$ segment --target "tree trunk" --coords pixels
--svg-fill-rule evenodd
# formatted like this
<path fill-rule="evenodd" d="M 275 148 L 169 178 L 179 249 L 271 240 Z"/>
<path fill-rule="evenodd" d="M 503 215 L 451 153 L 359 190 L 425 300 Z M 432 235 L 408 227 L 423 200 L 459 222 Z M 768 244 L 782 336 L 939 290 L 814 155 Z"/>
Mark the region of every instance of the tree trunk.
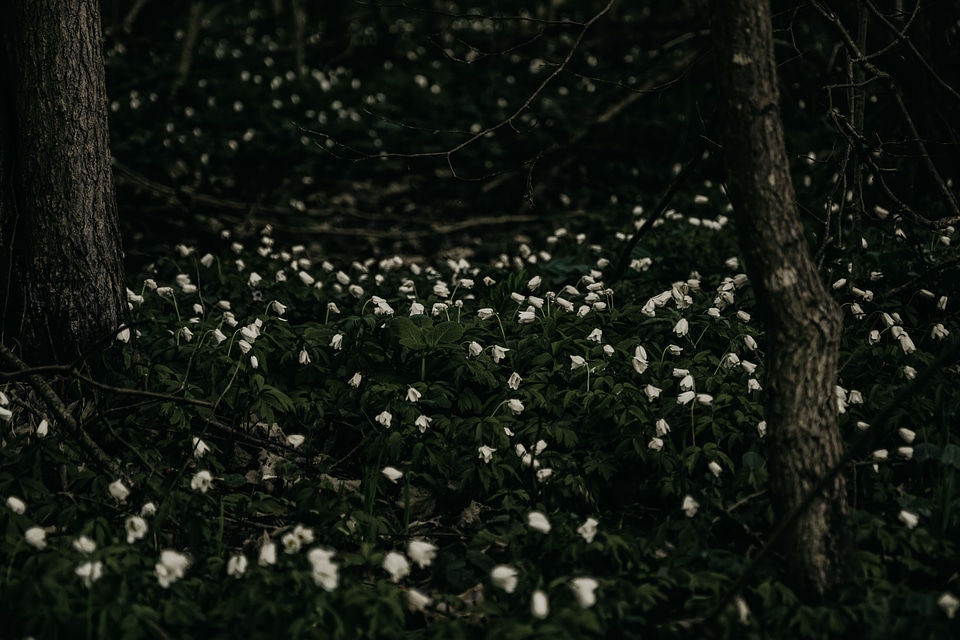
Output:
<path fill-rule="evenodd" d="M 747 268 L 766 330 L 765 414 L 769 434 L 768 451 L 772 497 L 782 519 L 795 509 L 814 484 L 842 456 L 842 443 L 838 428 L 835 390 L 842 315 L 819 278 L 804 236 L 789 170 L 780 111 L 769 0 L 719 0 L 712 2 L 714 39 L 717 59 L 717 82 L 728 190 Z M 801 517 L 782 548 L 795 587 L 806 594 L 823 596 L 832 592 L 850 573 L 849 511 L 843 476 L 838 476 Z"/>
<path fill-rule="evenodd" d="M 111 169 L 99 6 L 96 0 L 6 0 L 0 4 L 0 110 L 0 265 L 0 307 L 3 313 L 4 343 L 17 342 L 29 363 L 68 362 L 115 329 L 127 318 L 121 244 Z"/>

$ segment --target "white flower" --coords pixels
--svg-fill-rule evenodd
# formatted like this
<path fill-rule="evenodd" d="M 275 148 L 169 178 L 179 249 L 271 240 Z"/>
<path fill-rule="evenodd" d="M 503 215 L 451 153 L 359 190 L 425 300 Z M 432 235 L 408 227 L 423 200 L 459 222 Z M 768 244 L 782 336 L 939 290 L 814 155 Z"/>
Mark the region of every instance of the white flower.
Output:
<path fill-rule="evenodd" d="M 406 590 L 406 599 L 408 610 L 412 612 L 419 612 L 423 611 L 431 604 L 432 600 L 429 596 L 414 588 Z"/>
<path fill-rule="evenodd" d="M 749 607 L 746 602 L 742 597 L 738 596 L 735 601 L 735 604 L 740 622 L 745 625 L 748 624 L 750 612 Z"/>
<path fill-rule="evenodd" d="M 642 374 L 648 367 L 648 359 L 646 351 L 643 347 L 638 345 L 635 349 L 635 353 L 632 359 L 632 365 L 634 369 L 638 374 Z"/>
<path fill-rule="evenodd" d="M 667 345 L 666 351 L 672 355 L 679 355 L 683 352 L 683 348 L 673 344 Z"/>
<path fill-rule="evenodd" d="M 382 469 L 381 473 L 386 479 L 395 484 L 396 484 L 399 479 L 403 477 L 403 472 L 391 466 L 387 466 Z"/>
<path fill-rule="evenodd" d="M 258 356 L 252 355 L 250 358 L 250 364 L 253 369 L 257 369 L 259 365 L 259 361 L 257 357 Z"/>
<path fill-rule="evenodd" d="M 687 374 L 682 378 L 679 386 L 681 390 L 686 391 L 691 390 L 695 388 L 695 384 L 694 379 L 691 374 Z"/>
<path fill-rule="evenodd" d="M 744 360 L 739 363 L 741 368 L 750 375 L 754 374 L 756 370 L 758 365 L 755 364 L 749 361 Z"/>
<path fill-rule="evenodd" d="M 720 318 L 721 312 L 719 308 L 715 307 L 710 307 L 706 312 L 707 315 L 713 318 Z"/>
<path fill-rule="evenodd" d="M 593 341 L 599 344 L 602 342 L 602 330 L 598 328 L 594 328 L 587 337 L 587 340 Z"/>
<path fill-rule="evenodd" d="M 657 420 L 655 424 L 656 433 L 657 437 L 665 435 L 670 432 L 670 427 L 665 419 L 662 418 Z"/>
<path fill-rule="evenodd" d="M 276 563 L 276 544 L 268 539 L 261 545 L 258 555 L 258 565 L 262 567 L 273 565 Z"/>
<path fill-rule="evenodd" d="M 548 478 L 552 476 L 553 470 L 549 468 L 544 468 L 536 470 L 536 478 L 538 482 L 545 482 Z"/>
<path fill-rule="evenodd" d="M 691 495 L 685 495 L 682 505 L 682 510 L 685 512 L 686 516 L 692 518 L 697 512 L 700 505 Z"/>
<path fill-rule="evenodd" d="M 758 350 L 758 345 L 754 338 L 749 335 L 744 336 L 744 342 L 748 349 L 755 352 Z"/>
<path fill-rule="evenodd" d="M 518 389 L 522 381 L 521 376 L 517 372 L 513 372 L 510 376 L 507 381 L 507 385 L 510 389 L 514 390 Z"/>
<path fill-rule="evenodd" d="M 596 603 L 596 590 L 600 585 L 594 578 L 588 577 L 579 577 L 571 580 L 570 586 L 580 606 L 587 609 Z"/>
<path fill-rule="evenodd" d="M 606 356 L 612 356 L 616 352 L 614 347 L 608 344 L 603 346 L 603 351 Z"/>
<path fill-rule="evenodd" d="M 488 464 L 492 461 L 492 455 L 497 449 L 484 445 L 478 448 L 479 453 L 478 457 Z"/>
<path fill-rule="evenodd" d="M 385 427 L 390 428 L 392 423 L 392 414 L 385 410 L 378 414 L 375 418 L 376 421 Z"/>
<path fill-rule="evenodd" d="M 288 532 L 282 536 L 280 541 L 286 554 L 294 554 L 300 551 L 302 547 L 302 542 L 298 536 L 293 532 Z"/>
<path fill-rule="evenodd" d="M 909 380 L 915 379 L 917 372 L 913 367 L 909 366 L 904 366 L 903 371 L 904 377 Z"/>
<path fill-rule="evenodd" d="M 172 550 L 164 550 L 161 554 L 159 562 L 155 565 L 155 572 L 159 583 L 162 588 L 167 588 L 172 584 L 184 576 L 189 563 L 187 556 Z"/>
<path fill-rule="evenodd" d="M 203 458 L 206 453 L 211 449 L 204 441 L 197 437 L 193 437 L 193 453 L 194 457 L 198 459 Z"/>
<path fill-rule="evenodd" d="M 737 354 L 730 352 L 725 355 L 722 360 L 721 363 L 724 368 L 729 369 L 733 368 L 741 363 L 739 356 Z"/>
<path fill-rule="evenodd" d="M 689 326 L 688 322 L 685 318 L 681 318 L 677 323 L 673 329 L 673 332 L 679 337 L 686 336 L 689 330 Z"/>
<path fill-rule="evenodd" d="M 766 421 L 762 421 L 757 424 L 758 437 L 762 438 L 765 437 L 767 429 L 767 425 Z"/>
<path fill-rule="evenodd" d="M 407 546 L 407 553 L 412 560 L 421 568 L 425 568 L 431 564 L 436 557 L 438 549 L 433 543 L 420 540 L 410 540 Z"/>
<path fill-rule="evenodd" d="M 507 355 L 505 354 L 511 350 L 508 348 L 497 346 L 492 346 L 492 356 L 495 363 L 498 363 Z"/>
<path fill-rule="evenodd" d="M 332 338 L 329 346 L 334 348 L 336 350 L 342 349 L 343 335 L 337 332 Z"/>
<path fill-rule="evenodd" d="M 202 493 L 206 493 L 212 486 L 213 478 L 211 474 L 208 470 L 201 470 L 196 473 L 191 480 L 191 490 L 198 490 Z"/>
<path fill-rule="evenodd" d="M 9 496 L 6 501 L 6 505 L 9 509 L 15 513 L 20 515 L 24 514 L 26 509 L 26 505 L 24 501 L 14 496 Z"/>
<path fill-rule="evenodd" d="M 362 376 L 358 371 L 348 380 L 348 384 L 354 388 L 358 388 L 362 380 Z"/>
<path fill-rule="evenodd" d="M 395 551 L 390 551 L 385 556 L 381 567 L 389 574 L 392 582 L 396 583 L 410 574 L 411 570 L 409 562 L 403 554 Z"/>
<path fill-rule="evenodd" d="M 577 533 L 589 544 L 594 540 L 599 522 L 594 518 L 590 517 L 577 529 Z"/>
<path fill-rule="evenodd" d="M 140 517 L 147 517 L 155 515 L 157 508 L 155 502 L 149 501 L 142 506 L 140 513 Z"/>
<path fill-rule="evenodd" d="M 421 303 L 414 301 L 411 305 L 409 315 L 411 316 L 422 315 L 426 315 L 425 306 Z"/>
<path fill-rule="evenodd" d="M 88 561 L 76 567 L 75 574 L 80 577 L 83 583 L 86 588 L 91 588 L 92 584 L 102 577 L 102 561 Z"/>
<path fill-rule="evenodd" d="M 424 415 L 420 415 L 415 421 L 414 423 L 419 429 L 421 433 L 425 433 L 433 419 Z"/>
<path fill-rule="evenodd" d="M 900 345 L 904 353 L 908 355 L 914 353 L 916 349 L 915 345 L 910 337 L 905 330 L 899 336 Z"/>
<path fill-rule="evenodd" d="M 902 457 L 906 459 L 912 459 L 914 450 L 913 447 L 897 447 L 897 454 Z"/>
<path fill-rule="evenodd" d="M 936 323 L 933 327 L 931 331 L 931 338 L 941 340 L 949 336 L 949 332 L 942 323 Z"/>
<path fill-rule="evenodd" d="M 869 332 L 868 337 L 868 344 L 873 345 L 877 344 L 880 340 L 880 334 L 878 330 L 874 329 Z"/>
<path fill-rule="evenodd" d="M 117 332 L 116 339 L 124 343 L 128 343 L 130 339 L 131 333 L 130 328 L 125 328 Z"/>
<path fill-rule="evenodd" d="M 468 352 L 470 356 L 475 357 L 479 356 L 482 353 L 483 349 L 481 345 L 475 341 L 471 341 L 468 346 Z"/>
<path fill-rule="evenodd" d="M 643 392 L 647 398 L 651 401 L 660 397 L 662 389 L 649 384 L 644 387 Z"/>
<path fill-rule="evenodd" d="M 241 336 L 250 344 L 254 343 L 259 336 L 260 332 L 259 327 L 254 323 L 253 323 L 240 329 Z"/>
<path fill-rule="evenodd" d="M 532 307 L 525 311 L 519 312 L 518 317 L 518 322 L 521 324 L 529 324 L 535 322 L 536 318 L 536 314 Z"/>
<path fill-rule="evenodd" d="M 116 480 L 108 485 L 108 490 L 111 496 L 112 496 L 120 502 L 125 502 L 130 493 L 129 489 L 124 484 L 121 480 Z"/>
<path fill-rule="evenodd" d="M 96 542 L 84 535 L 82 535 L 73 541 L 73 547 L 79 552 L 85 555 L 89 555 L 95 551 L 97 547 Z"/>
<path fill-rule="evenodd" d="M 715 477 L 719 477 L 719 476 L 722 471 L 722 467 L 715 461 L 711 461 L 708 465 L 708 469 Z"/>
<path fill-rule="evenodd" d="M 49 431 L 49 425 L 48 420 L 42 419 L 38 425 L 36 429 L 36 434 L 39 438 L 43 438 L 47 436 Z"/>
<path fill-rule="evenodd" d="M 240 339 L 237 344 L 243 354 L 247 354 L 252 349 L 252 345 L 245 339 Z"/>
<path fill-rule="evenodd" d="M 127 543 L 131 544 L 138 540 L 144 538 L 148 530 L 147 522 L 141 516 L 129 516 L 125 522 L 125 527 Z"/>
<path fill-rule="evenodd" d="M 917 514 L 910 512 L 906 510 L 901 510 L 898 515 L 898 519 L 910 529 L 914 528 L 918 525 L 919 519 Z"/>
<path fill-rule="evenodd" d="M 228 562 L 226 569 L 228 575 L 238 579 L 244 574 L 248 565 L 248 558 L 243 554 L 232 555 Z"/>
<path fill-rule="evenodd" d="M 915 432 L 909 429 L 905 428 L 900 428 L 898 431 L 898 435 L 908 444 L 913 442 L 916 436 Z"/>
<path fill-rule="evenodd" d="M 953 619 L 960 608 L 960 600 L 950 592 L 945 592 L 938 598 L 937 603 L 941 608 L 949 619 Z"/>
<path fill-rule="evenodd" d="M 696 393 L 693 391 L 684 391 L 679 394 L 677 400 L 677 404 L 684 405 L 688 404 L 696 398 Z"/>
<path fill-rule="evenodd" d="M 510 410 L 515 414 L 513 415 L 518 415 L 523 412 L 525 408 L 523 404 L 519 399 L 514 398 L 507 401 L 507 405 Z"/>
<path fill-rule="evenodd" d="M 533 592 L 531 599 L 531 614 L 536 618 L 542 620 L 547 618 L 549 614 L 549 603 L 547 594 L 543 591 L 538 589 Z"/>
<path fill-rule="evenodd" d="M 497 565 L 492 570 L 490 575 L 492 584 L 506 592 L 508 594 L 512 594 L 516 588 L 518 583 L 518 572 L 514 567 L 507 565 Z"/>
<path fill-rule="evenodd" d="M 422 395 L 418 390 L 413 387 L 409 387 L 406 396 L 406 400 L 412 403 L 416 403 L 422 396 Z"/>
<path fill-rule="evenodd" d="M 218 328 L 211 332 L 213 336 L 218 344 L 219 344 L 226 340 L 227 336 Z"/>
<path fill-rule="evenodd" d="M 542 280 L 540 276 L 535 276 L 526 284 L 531 291 L 535 291 L 541 284 Z"/>
<path fill-rule="evenodd" d="M 299 354 L 298 359 L 299 364 L 303 365 L 311 363 L 311 360 L 308 351 L 304 348 L 302 348 Z"/>
<path fill-rule="evenodd" d="M 751 319 L 751 315 L 747 312 L 742 310 L 738 310 L 735 315 L 741 322 L 748 323 Z"/>
<path fill-rule="evenodd" d="M 25 531 L 24 536 L 26 543 L 40 550 L 46 548 L 47 544 L 45 539 L 46 535 L 46 531 L 40 527 L 36 526 L 29 528 Z"/>
<path fill-rule="evenodd" d="M 293 534 L 302 545 L 307 545 L 314 542 L 315 537 L 312 529 L 304 526 L 301 524 L 297 524 L 292 531 Z"/>
<path fill-rule="evenodd" d="M 305 436 L 296 434 L 286 436 L 286 444 L 294 448 L 297 448 L 302 445 L 305 441 Z"/>
<path fill-rule="evenodd" d="M 649 449 L 656 451 L 661 451 L 664 445 L 664 441 L 660 438 L 656 437 L 650 440 L 647 445 Z"/>
<path fill-rule="evenodd" d="M 748 391 L 761 391 L 762 387 L 758 380 L 754 378 L 749 378 L 747 385 Z"/>
<path fill-rule="evenodd" d="M 708 394 L 702 393 L 697 393 L 696 396 L 696 400 L 699 404 L 704 405 L 711 405 L 713 400 L 713 396 Z"/>
<path fill-rule="evenodd" d="M 575 355 L 570 356 L 571 362 L 571 370 L 575 370 L 585 366 L 586 362 L 583 356 Z"/>
<path fill-rule="evenodd" d="M 482 308 L 478 310 L 478 315 L 481 320 L 486 320 L 492 318 L 496 316 L 496 312 L 491 308 Z"/>
<path fill-rule="evenodd" d="M 551 525 L 546 515 L 538 511 L 532 511 L 527 514 L 527 523 L 529 527 L 542 533 L 547 534 L 551 529 Z"/>

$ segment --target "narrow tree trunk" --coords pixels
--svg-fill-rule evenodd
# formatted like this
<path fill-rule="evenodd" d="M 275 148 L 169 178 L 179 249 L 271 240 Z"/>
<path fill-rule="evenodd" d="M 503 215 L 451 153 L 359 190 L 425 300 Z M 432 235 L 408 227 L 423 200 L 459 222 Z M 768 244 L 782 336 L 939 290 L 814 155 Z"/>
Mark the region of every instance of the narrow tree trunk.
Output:
<path fill-rule="evenodd" d="M 17 342 L 29 363 L 70 361 L 96 341 L 118 327 L 126 317 L 121 244 L 111 169 L 99 6 L 96 0 L 4 0 L 0 5 L 2 40 L 0 52 L 0 213 L 0 306 L 3 312 L 4 342 Z"/>
<path fill-rule="evenodd" d="M 712 2 L 714 39 L 717 59 L 717 81 L 729 197 L 735 209 L 736 227 L 766 329 L 765 390 L 771 493 L 781 518 L 797 507 L 810 488 L 843 454 L 838 427 L 835 391 L 842 314 L 821 282 L 807 246 L 797 208 L 785 147 L 780 111 L 769 0 L 718 0 Z M 847 576 L 849 565 L 849 515 L 844 479 L 839 476 L 800 518 L 783 551 L 796 587 L 809 594 L 827 595 Z"/>

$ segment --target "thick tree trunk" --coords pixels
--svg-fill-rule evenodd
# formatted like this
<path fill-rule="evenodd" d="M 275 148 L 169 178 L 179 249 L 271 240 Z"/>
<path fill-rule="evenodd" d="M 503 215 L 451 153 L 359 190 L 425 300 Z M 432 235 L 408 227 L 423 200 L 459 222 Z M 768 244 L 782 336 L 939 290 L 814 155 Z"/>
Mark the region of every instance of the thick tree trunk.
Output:
<path fill-rule="evenodd" d="M 814 484 L 842 456 L 842 442 L 838 431 L 835 389 L 842 315 L 822 284 L 807 246 L 798 212 L 785 149 L 768 0 L 719 0 L 712 2 L 714 39 L 717 58 L 717 84 L 723 128 L 723 152 L 726 164 L 728 193 L 735 210 L 736 225 L 766 329 L 765 394 L 769 438 L 768 453 L 773 501 L 783 518 L 795 508 Z M 843 477 L 839 476 L 800 518 L 783 551 L 797 588 L 809 594 L 827 595 L 847 577 L 850 564 L 849 512 Z"/>
<path fill-rule="evenodd" d="M 126 316 L 121 244 L 111 169 L 99 6 L 96 0 L 4 0 L 0 5 L 1 48 L 0 53 L 0 245 L 0 290 L 5 342 L 17 342 L 29 363 L 69 361 L 120 325 Z"/>

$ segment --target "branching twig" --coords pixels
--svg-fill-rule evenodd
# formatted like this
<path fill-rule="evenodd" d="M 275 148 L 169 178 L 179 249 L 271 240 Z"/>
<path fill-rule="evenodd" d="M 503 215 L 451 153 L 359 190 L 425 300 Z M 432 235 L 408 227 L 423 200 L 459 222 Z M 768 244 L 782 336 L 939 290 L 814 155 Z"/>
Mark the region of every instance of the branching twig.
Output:
<path fill-rule="evenodd" d="M 702 160 L 707 149 L 708 138 L 716 121 L 715 117 L 709 124 L 706 131 L 700 137 L 697 145 L 690 159 L 673 181 L 667 191 L 663 196 L 652 213 L 635 233 L 624 249 L 614 272 L 608 282 L 613 283 L 620 280 L 629 264 L 633 251 L 640 241 L 652 228 L 654 224 L 663 214 L 675 194 L 685 182 L 694 169 Z"/>
<path fill-rule="evenodd" d="M 78 435 L 78 443 L 90 456 L 109 470 L 114 477 L 121 477 L 129 481 L 129 479 L 110 457 L 77 421 L 63 402 L 46 381 L 38 375 L 34 374 L 27 377 L 29 383 L 41 398 L 59 423 L 63 424 Z M 5 345 L 0 344 L 0 358 L 9 365 L 19 370 L 26 370 L 30 368 Z"/>
<path fill-rule="evenodd" d="M 180 61 L 178 66 L 177 75 L 171 87 L 170 95 L 171 99 L 175 98 L 181 87 L 185 84 L 192 65 L 193 56 L 199 36 L 202 20 L 203 4 L 201 0 L 197 0 L 191 4 L 188 27 L 184 40 Z"/>

